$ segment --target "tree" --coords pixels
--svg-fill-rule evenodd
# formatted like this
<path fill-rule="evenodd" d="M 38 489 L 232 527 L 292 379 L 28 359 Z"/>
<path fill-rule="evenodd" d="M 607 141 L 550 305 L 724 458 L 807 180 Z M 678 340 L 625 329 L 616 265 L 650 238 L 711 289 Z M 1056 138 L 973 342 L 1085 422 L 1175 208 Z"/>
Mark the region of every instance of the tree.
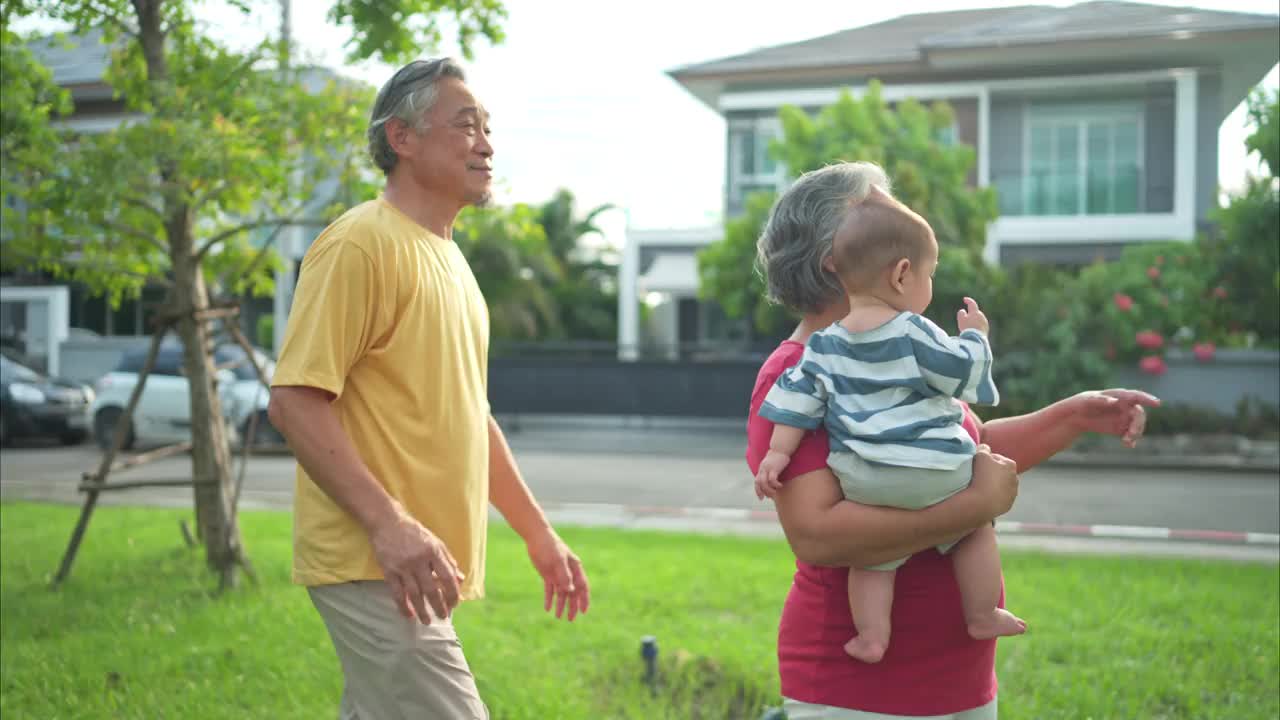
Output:
<path fill-rule="evenodd" d="M 518 204 L 509 208 L 466 209 L 461 213 L 455 226 L 453 238 L 469 263 L 488 305 L 492 338 L 500 340 L 531 340 L 558 332 L 560 327 L 555 299 L 551 290 L 562 278 L 561 269 L 549 247 L 546 235 L 538 221 L 538 212 L 528 205 Z"/>
<path fill-rule="evenodd" d="M 615 341 L 617 334 L 617 259 L 614 251 L 588 248 L 583 241 L 588 236 L 602 234 L 596 222 L 600 215 L 615 208 L 610 203 L 597 206 L 581 217 L 576 217 L 575 198 L 569 190 L 561 189 L 539 209 L 539 222 L 545 232 L 549 248 L 562 270 L 562 279 L 550 289 L 557 306 L 562 337 L 575 340 Z"/>
<path fill-rule="evenodd" d="M 977 158 L 972 146 L 944 141 L 944 134 L 952 129 L 955 115 L 944 101 L 925 106 L 911 98 L 891 107 L 882 98 L 880 82 L 872 80 L 862 98 L 855 99 L 847 89 L 834 104 L 812 117 L 796 106 L 783 106 L 779 112 L 784 138 L 771 144 L 770 152 L 793 177 L 836 161 L 871 161 L 883 166 L 892 180 L 894 195 L 930 221 L 942 249 L 944 265 L 965 264 L 963 275 L 983 272 L 982 251 L 985 245 L 986 226 L 998 216 L 994 189 L 970 187 L 966 179 Z M 721 302 L 730 318 L 754 311 L 754 304 L 734 297 L 737 292 L 748 292 L 755 298 L 763 286 L 755 282 L 732 285 L 754 261 L 755 243 L 767 214 L 765 200 L 754 200 L 743 217 L 726 223 L 726 238 L 703 252 L 699 259 L 704 294 Z M 958 296 L 974 288 L 949 288 L 938 282 L 937 320 L 952 325 Z M 770 314 L 755 313 L 756 327 L 766 329 L 760 322 L 770 322 Z"/>
<path fill-rule="evenodd" d="M 1212 216 L 1219 226 L 1217 232 L 1203 239 L 1207 255 L 1215 272 L 1210 287 L 1219 288 L 1229 309 L 1228 314 L 1236 332 L 1253 332 L 1259 340 L 1270 343 L 1280 340 L 1280 176 L 1280 93 L 1259 88 L 1248 99 L 1248 117 L 1255 130 L 1246 140 L 1247 150 L 1257 154 L 1262 162 L 1262 175 L 1248 175 L 1243 191 L 1231 198 L 1226 206 L 1217 209 Z"/>
<path fill-rule="evenodd" d="M 749 318 L 748 327 L 764 333 L 772 333 L 781 330 L 789 315 L 782 307 L 766 301 L 767 293 L 763 278 L 756 266 L 756 243 L 775 200 L 774 193 L 759 192 L 747 196 L 743 215 L 725 221 L 725 237 L 700 251 L 698 256 L 699 294 L 703 300 L 713 299 L 721 305 L 726 315 L 731 318 Z"/>
<path fill-rule="evenodd" d="M 235 580 L 239 541 L 229 514 L 229 449 L 209 356 L 210 328 L 204 319 L 219 293 L 270 292 L 272 251 L 251 247 L 245 233 L 260 227 L 277 228 L 318 209 L 306 203 L 320 180 L 336 178 L 353 182 L 367 172 L 362 137 L 371 95 L 369 89 L 289 71 L 287 43 L 264 42 L 246 53 L 234 52 L 201 31 L 189 4 L 178 0 L 3 0 L 5 211 L 6 255 L 19 264 L 75 280 L 118 301 L 152 282 L 167 286 L 169 315 L 185 348 L 184 369 L 191 389 L 192 463 L 198 529 L 210 565 L 227 585 Z M 32 14 L 69 24 L 81 38 L 98 31 L 113 51 L 106 80 L 137 118 L 107 133 L 73 136 L 55 132 L 49 116 L 66 110 L 65 95 L 53 89 L 47 72 L 10 72 L 38 65 L 10 30 L 12 21 Z M 492 0 L 338 0 L 329 19 L 352 26 L 351 57 L 403 61 L 441 38 L 437 18 L 452 17 L 465 55 L 478 35 L 499 41 L 503 6 Z M 228 0 L 247 14 L 247 0 Z"/>

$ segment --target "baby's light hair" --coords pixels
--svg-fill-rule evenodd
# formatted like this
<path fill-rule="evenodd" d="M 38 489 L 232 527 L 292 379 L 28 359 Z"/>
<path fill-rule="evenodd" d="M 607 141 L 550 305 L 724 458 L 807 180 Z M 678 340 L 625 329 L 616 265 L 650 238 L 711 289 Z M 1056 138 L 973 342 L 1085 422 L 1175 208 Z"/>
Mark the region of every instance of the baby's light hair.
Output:
<path fill-rule="evenodd" d="M 899 201 L 886 194 L 873 192 L 864 199 L 851 204 L 834 238 L 833 258 L 836 271 L 847 291 L 862 292 L 870 290 L 875 284 L 880 274 L 905 258 L 916 267 L 922 262 L 931 244 L 932 232 L 926 221 Z"/>

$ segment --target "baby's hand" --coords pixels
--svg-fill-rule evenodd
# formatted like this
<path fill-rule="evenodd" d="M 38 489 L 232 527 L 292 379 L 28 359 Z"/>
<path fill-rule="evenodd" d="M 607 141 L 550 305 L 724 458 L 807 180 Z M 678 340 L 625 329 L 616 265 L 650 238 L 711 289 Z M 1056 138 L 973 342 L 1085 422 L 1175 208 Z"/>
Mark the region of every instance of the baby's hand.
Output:
<path fill-rule="evenodd" d="M 989 334 L 989 325 L 988 320 L 975 301 L 971 298 L 965 296 L 964 301 L 966 308 L 960 309 L 957 314 L 957 321 L 960 332 L 970 329 L 978 330 L 985 335 Z"/>
<path fill-rule="evenodd" d="M 755 490 L 758 499 L 773 498 L 782 486 L 780 475 L 789 463 L 791 457 L 781 452 L 770 450 L 759 466 L 755 484 Z"/>

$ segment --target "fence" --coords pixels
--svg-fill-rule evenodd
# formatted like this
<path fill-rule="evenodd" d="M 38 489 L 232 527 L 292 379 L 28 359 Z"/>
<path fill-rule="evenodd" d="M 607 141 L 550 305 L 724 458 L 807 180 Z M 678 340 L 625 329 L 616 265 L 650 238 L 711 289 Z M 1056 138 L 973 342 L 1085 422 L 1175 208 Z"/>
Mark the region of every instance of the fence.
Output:
<path fill-rule="evenodd" d="M 491 404 L 495 413 L 522 414 L 572 414 L 727 418 L 744 417 L 757 372 L 767 353 L 767 347 L 745 352 L 740 348 L 681 346 L 643 354 L 637 361 L 619 361 L 617 346 L 610 343 L 495 344 L 489 375 Z M 1212 362 L 1201 363 L 1189 354 L 1176 351 L 1168 353 L 1168 373 L 1157 377 L 1126 368 L 1117 369 L 1113 384 L 1146 390 L 1171 403 L 1203 407 L 1230 414 L 1245 396 L 1273 407 L 1280 405 L 1280 352 L 1269 350 L 1219 350 Z M 146 338 L 104 338 L 89 340 L 74 340 L 62 342 L 63 375 L 90 383 L 114 367 L 122 351 L 146 342 Z"/>

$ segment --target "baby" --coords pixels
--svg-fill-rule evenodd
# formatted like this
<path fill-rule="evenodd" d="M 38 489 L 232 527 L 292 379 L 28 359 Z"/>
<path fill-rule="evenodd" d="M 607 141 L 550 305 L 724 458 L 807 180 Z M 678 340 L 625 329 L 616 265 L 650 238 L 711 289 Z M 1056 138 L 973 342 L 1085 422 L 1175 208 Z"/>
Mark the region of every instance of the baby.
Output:
<path fill-rule="evenodd" d="M 850 311 L 841 321 L 811 336 L 799 363 L 780 377 L 763 402 L 759 414 L 775 423 L 769 452 L 757 471 L 756 494 L 771 497 L 781 488 L 779 479 L 806 432 L 825 424 L 830 442 L 829 466 L 840 480 L 845 498 L 863 504 L 919 509 L 938 503 L 969 485 L 976 444 L 962 427 L 963 409 L 957 401 L 995 405 L 999 397 L 991 376 L 992 362 L 987 319 L 970 297 L 958 313 L 959 337 L 952 337 L 922 315 L 932 300 L 932 277 L 938 264 L 939 246 L 927 221 L 884 192 L 875 191 L 851 209 L 834 237 L 833 266 L 848 296 Z M 998 606 L 1002 586 L 1000 560 L 993 527 L 985 526 L 938 550 L 951 553 L 969 634 L 977 640 L 1025 633 L 1026 623 Z M 877 663 L 888 649 L 895 571 L 907 557 L 877 566 L 850 569 L 848 594 L 857 635 L 844 646 L 847 653 L 862 662 Z"/>

